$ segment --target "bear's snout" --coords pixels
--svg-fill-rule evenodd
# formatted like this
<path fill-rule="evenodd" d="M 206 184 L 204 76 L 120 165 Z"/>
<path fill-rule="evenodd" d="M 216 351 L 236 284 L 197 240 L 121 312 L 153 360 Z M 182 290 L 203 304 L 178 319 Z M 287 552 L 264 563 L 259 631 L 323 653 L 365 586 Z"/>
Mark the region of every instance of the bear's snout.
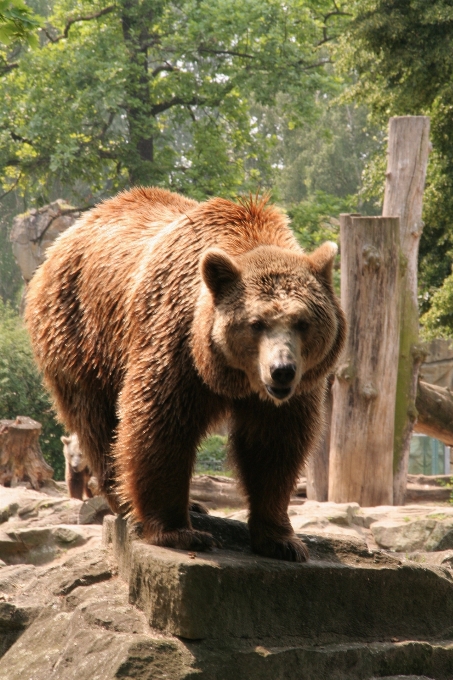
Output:
<path fill-rule="evenodd" d="M 259 356 L 259 367 L 261 390 L 264 388 L 267 396 L 277 403 L 290 398 L 294 392 L 302 374 L 302 366 L 300 340 L 297 333 L 292 330 L 277 327 L 264 333 L 261 338 Z"/>
<path fill-rule="evenodd" d="M 279 400 L 282 400 L 290 396 L 292 389 L 292 384 L 296 376 L 297 368 L 296 364 L 292 363 L 280 363 L 270 366 L 270 373 L 272 380 L 272 384 L 267 384 L 266 387 L 267 392 L 273 397 Z"/>
<path fill-rule="evenodd" d="M 71 456 L 70 459 L 69 463 L 71 467 L 75 472 L 79 472 L 83 470 L 86 466 L 86 463 L 79 454 L 75 456 Z"/>
<path fill-rule="evenodd" d="M 271 366 L 270 371 L 273 382 L 279 387 L 285 387 L 289 385 L 294 379 L 296 374 L 297 366 L 293 363 L 289 363 L 285 364 L 278 364 Z"/>

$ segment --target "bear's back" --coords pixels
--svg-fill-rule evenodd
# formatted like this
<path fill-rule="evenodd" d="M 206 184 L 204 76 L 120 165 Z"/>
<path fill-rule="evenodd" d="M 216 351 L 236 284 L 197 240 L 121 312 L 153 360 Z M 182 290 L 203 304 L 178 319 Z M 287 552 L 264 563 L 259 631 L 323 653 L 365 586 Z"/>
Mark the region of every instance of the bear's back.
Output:
<path fill-rule="evenodd" d="M 153 188 L 134 188 L 102 203 L 64 232 L 48 250 L 46 259 L 34 276 L 27 291 L 26 320 L 32 339 L 38 363 L 49 371 L 64 363 L 76 379 L 82 377 L 83 365 L 101 376 L 120 370 L 125 354 L 121 347 L 121 340 L 125 332 L 126 321 L 124 316 L 128 297 L 137 284 L 141 263 L 148 264 L 152 256 L 153 242 L 169 229 L 176 228 L 179 217 L 198 207 L 196 202 L 165 190 Z M 110 342 L 112 337 L 117 338 L 115 343 Z"/>

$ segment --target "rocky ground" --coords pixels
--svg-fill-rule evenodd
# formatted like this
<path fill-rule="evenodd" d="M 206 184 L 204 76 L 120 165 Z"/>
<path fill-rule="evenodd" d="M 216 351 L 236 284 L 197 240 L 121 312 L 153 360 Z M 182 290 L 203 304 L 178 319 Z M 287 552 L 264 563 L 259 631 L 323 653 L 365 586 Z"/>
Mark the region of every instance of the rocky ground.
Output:
<path fill-rule="evenodd" d="M 400 553 L 414 560 L 453 566 L 453 505 L 447 502 L 427 503 L 413 503 L 403 506 L 380 506 L 372 508 L 362 508 L 356 503 L 321 503 L 294 496 L 288 510 L 294 530 L 299 533 L 362 539 L 371 551 L 378 549 Z M 21 486 L 13 488 L 0 487 L 0 566 L 18 564 L 44 565 L 67 554 L 73 554 L 100 547 L 102 536 L 102 519 L 110 511 L 102 498 L 96 497 L 85 502 L 68 498 L 64 484 L 51 481 L 40 492 Z M 214 516 L 229 518 L 245 522 L 247 517 L 242 496 L 232 478 L 205 476 L 194 478 L 191 495 L 193 499 L 205 502 Z M 426 497 L 433 496 L 432 486 L 427 488 Z M 299 488 L 303 494 L 303 482 Z"/>
<path fill-rule="evenodd" d="M 102 542 L 102 521 L 108 510 L 100 497 L 83 502 L 68 498 L 63 484 L 50 482 L 40 493 L 24 487 L 0 488 L 0 657 L 0 680 L 17 680 L 141 678 L 188 678 L 193 676 L 216 680 L 227 676 L 210 672 L 200 675 L 191 665 L 197 654 L 193 644 L 183 644 L 178 634 L 164 634 L 150 625 L 149 618 L 130 602 L 132 585 L 117 576 L 117 562 Z M 316 567 L 320 545 L 336 554 L 335 560 L 349 569 L 357 562 L 364 569 L 371 562 L 394 573 L 396 569 L 407 569 L 404 565 L 426 565 L 442 583 L 452 581 L 453 555 L 453 507 L 448 502 L 410 504 L 402 507 L 361 508 L 356 504 L 318 503 L 295 496 L 288 512 L 295 531 L 304 535 Z M 373 648 L 370 644 L 345 649 L 335 648 L 336 659 L 333 668 L 312 680 L 385 677 L 450 679 L 453 675 L 453 666 L 446 646 L 429 647 L 429 663 L 422 660 L 428 653 L 427 643 L 406 642 L 397 639 L 375 644 L 393 645 L 391 650 L 380 649 L 373 652 L 375 660 L 381 657 L 378 673 L 372 663 L 361 658 Z M 241 496 L 232 479 L 205 477 L 194 480 L 191 497 L 208 503 L 214 516 L 245 521 L 246 514 Z M 395 644 L 403 660 L 410 649 L 422 656 L 416 674 L 396 676 L 410 667 L 403 661 L 394 667 L 384 660 L 395 653 Z M 300 667 L 302 657 L 311 659 L 313 653 L 299 646 L 290 653 L 287 649 L 284 663 Z M 361 659 L 370 672 L 345 670 L 352 657 Z M 250 677 L 297 678 L 271 669 Z M 218 558 L 226 574 L 231 567 L 231 557 L 226 567 Z M 321 562 L 326 576 L 332 569 Z M 260 567 L 261 560 L 254 559 L 253 569 Z M 234 653 L 247 656 L 243 647 Z M 253 654 L 263 655 L 257 646 Z M 249 570 L 252 557 L 247 556 Z"/>

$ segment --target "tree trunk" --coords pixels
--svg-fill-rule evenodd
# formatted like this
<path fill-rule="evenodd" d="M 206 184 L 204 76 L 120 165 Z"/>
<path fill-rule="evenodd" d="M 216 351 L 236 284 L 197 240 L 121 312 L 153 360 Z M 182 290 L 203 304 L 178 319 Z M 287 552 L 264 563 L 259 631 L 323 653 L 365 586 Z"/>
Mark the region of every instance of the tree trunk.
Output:
<path fill-rule="evenodd" d="M 332 407 L 333 403 L 332 394 L 332 386 L 336 376 L 332 375 L 329 378 L 328 391 L 326 397 L 326 424 L 323 436 L 318 446 L 309 459 L 306 466 L 306 495 L 308 500 L 314 500 L 323 502 L 328 500 L 329 468 L 330 439 L 331 433 Z"/>
<path fill-rule="evenodd" d="M 341 215 L 340 220 L 341 254 L 342 258 L 341 279 L 341 300 L 349 325 L 348 338 L 333 388 L 333 407 L 329 475 L 329 500 L 337 502 L 355 501 L 364 507 L 392 503 L 394 415 L 398 358 L 400 281 L 399 219 Z"/>
<path fill-rule="evenodd" d="M 22 481 L 30 482 L 31 486 L 37 490 L 44 480 L 52 478 L 53 470 L 44 460 L 38 441 L 41 430 L 41 424 L 28 417 L 19 416 L 14 420 L 0 420 L 0 484 L 7 486 L 13 486 Z"/>
<path fill-rule="evenodd" d="M 421 115 L 390 118 L 389 127 L 388 158 L 383 214 L 384 217 L 399 217 L 401 250 L 405 267 L 402 289 L 398 373 L 396 396 L 394 442 L 394 464 L 393 496 L 396 506 L 404 503 L 411 436 L 416 416 L 415 400 L 416 396 L 418 371 L 423 359 L 423 354 L 418 345 L 419 340 L 417 286 L 418 249 L 423 226 L 422 217 L 422 203 L 429 149 L 429 118 Z"/>
<path fill-rule="evenodd" d="M 419 381 L 418 386 L 416 400 L 416 408 L 418 412 L 418 419 L 415 425 L 415 431 L 435 438 L 441 441 L 448 446 L 453 446 L 453 395 L 451 390 Z"/>
<path fill-rule="evenodd" d="M 124 160 L 127 167 L 131 184 L 149 185 L 158 183 L 159 173 L 154 162 L 154 134 L 156 126 L 156 122 L 152 112 L 148 52 L 152 39 L 150 29 L 160 17 L 163 8 L 156 3 L 140 3 L 135 0 L 120 0 L 119 7 L 124 43 L 128 57 L 128 63 L 126 87 L 127 95 L 125 105 L 130 138 L 130 149 L 128 155 Z"/>

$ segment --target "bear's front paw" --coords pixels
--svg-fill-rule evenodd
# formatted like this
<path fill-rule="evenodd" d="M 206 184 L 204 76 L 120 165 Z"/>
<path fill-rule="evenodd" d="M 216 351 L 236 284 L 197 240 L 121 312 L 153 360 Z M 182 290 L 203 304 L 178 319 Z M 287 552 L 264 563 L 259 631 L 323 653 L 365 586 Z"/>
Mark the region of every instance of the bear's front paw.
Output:
<path fill-rule="evenodd" d="M 220 543 L 208 532 L 199 531 L 191 529 L 179 529 L 170 531 L 161 531 L 149 534 L 145 531 L 145 539 L 148 539 L 150 543 L 160 546 L 184 550 L 203 551 L 210 550 L 217 547 L 221 547 Z"/>
<path fill-rule="evenodd" d="M 252 542 L 252 549 L 255 553 L 272 558 L 295 562 L 306 562 L 309 558 L 309 553 L 304 543 L 295 536 L 276 540 L 269 538 L 263 538 L 257 542 Z"/>

